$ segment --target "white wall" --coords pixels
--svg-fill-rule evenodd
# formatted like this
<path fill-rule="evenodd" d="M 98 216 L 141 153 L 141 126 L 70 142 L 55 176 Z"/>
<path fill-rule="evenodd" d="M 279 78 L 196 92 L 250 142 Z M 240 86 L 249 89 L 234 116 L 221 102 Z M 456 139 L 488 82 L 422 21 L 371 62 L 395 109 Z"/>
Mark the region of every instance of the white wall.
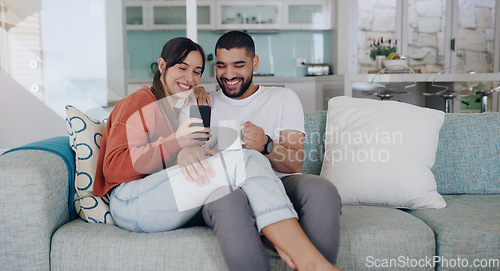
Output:
<path fill-rule="evenodd" d="M 106 36 L 107 58 L 107 83 L 108 91 L 107 95 L 108 101 L 113 101 L 118 100 L 128 95 L 128 91 L 126 85 L 127 71 L 126 58 L 126 34 L 124 16 L 124 3 L 120 0 L 108 0 L 105 2 L 106 16 Z"/>
<path fill-rule="evenodd" d="M 0 97 L 0 149 L 8 149 L 26 144 L 32 142 L 56 136 L 63 136 L 67 135 L 66 130 L 65 120 L 59 116 L 34 96 L 27 91 L 2 70 L 0 70 L 0 80 L 1 84 Z"/>
<path fill-rule="evenodd" d="M 357 23 L 356 18 L 357 3 L 356 1 L 342 0 L 338 0 L 337 5 L 335 9 L 336 13 L 336 43 L 333 43 L 336 48 L 336 62 L 334 68 L 334 74 L 355 74 L 357 69 L 355 61 L 356 57 L 357 39 Z"/>
<path fill-rule="evenodd" d="M 66 85 L 61 84 L 62 79 L 79 89 L 84 95 L 89 97 L 98 104 L 102 106 L 107 106 L 107 62 L 105 0 L 94 0 L 90 1 L 42 0 L 42 31 L 45 86 L 48 102 L 52 104 L 52 98 L 68 90 Z"/>

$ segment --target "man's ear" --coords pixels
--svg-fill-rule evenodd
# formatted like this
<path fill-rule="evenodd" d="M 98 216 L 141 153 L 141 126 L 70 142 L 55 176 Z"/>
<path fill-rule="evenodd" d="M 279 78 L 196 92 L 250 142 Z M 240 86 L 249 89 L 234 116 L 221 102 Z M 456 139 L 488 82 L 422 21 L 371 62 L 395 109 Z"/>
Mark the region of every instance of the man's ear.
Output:
<path fill-rule="evenodd" d="M 255 55 L 253 59 L 253 70 L 254 72 L 257 71 L 257 70 L 259 66 L 259 59 L 258 55 Z"/>
<path fill-rule="evenodd" d="M 158 60 L 158 69 L 162 75 L 165 72 L 166 68 L 166 63 L 164 59 L 160 57 Z"/>

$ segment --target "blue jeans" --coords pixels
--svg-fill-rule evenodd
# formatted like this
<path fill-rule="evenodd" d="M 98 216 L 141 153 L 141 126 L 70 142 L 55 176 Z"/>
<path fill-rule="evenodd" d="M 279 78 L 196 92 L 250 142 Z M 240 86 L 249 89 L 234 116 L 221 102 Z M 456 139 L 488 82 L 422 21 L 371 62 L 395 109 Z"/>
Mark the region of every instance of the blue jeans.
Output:
<path fill-rule="evenodd" d="M 268 159 L 256 151 L 252 150 L 241 150 L 239 151 L 226 151 L 220 152 L 218 157 L 211 157 L 207 158 L 216 176 L 210 179 L 210 184 L 201 187 L 187 181 L 182 174 L 178 165 L 137 180 L 119 185 L 112 192 L 110 196 L 110 205 L 111 213 L 115 222 L 119 227 L 136 232 L 156 232 L 173 230 L 181 227 L 198 213 L 202 206 L 207 203 L 215 200 L 233 191 L 235 186 L 240 188 L 246 195 L 259 231 L 264 227 L 279 221 L 298 217 L 288 197 L 281 181 L 274 173 Z"/>

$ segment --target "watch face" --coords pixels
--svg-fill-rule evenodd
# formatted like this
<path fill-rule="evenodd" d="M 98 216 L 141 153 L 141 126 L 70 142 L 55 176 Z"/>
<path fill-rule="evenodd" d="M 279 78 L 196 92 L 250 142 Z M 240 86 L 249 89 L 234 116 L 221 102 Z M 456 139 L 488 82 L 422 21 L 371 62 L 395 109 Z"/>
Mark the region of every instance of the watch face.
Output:
<path fill-rule="evenodd" d="M 268 136 L 268 141 L 265 147 L 266 147 L 266 150 L 268 154 L 272 152 L 273 148 L 273 142 L 271 138 L 269 137 Z"/>
<path fill-rule="evenodd" d="M 265 155 L 266 155 L 272 152 L 273 148 L 273 142 L 271 138 L 267 135 L 266 135 L 268 139 L 266 145 L 265 143 L 264 149 L 261 153 Z"/>

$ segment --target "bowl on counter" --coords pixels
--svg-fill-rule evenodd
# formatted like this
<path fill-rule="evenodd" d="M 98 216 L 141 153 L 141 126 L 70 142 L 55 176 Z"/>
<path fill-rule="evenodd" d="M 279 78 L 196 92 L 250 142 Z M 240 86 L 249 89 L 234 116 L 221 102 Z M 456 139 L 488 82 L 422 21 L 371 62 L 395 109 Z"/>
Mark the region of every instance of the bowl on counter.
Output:
<path fill-rule="evenodd" d="M 397 59 L 389 60 L 385 59 L 387 60 L 383 60 L 384 68 L 391 71 L 404 70 L 408 69 L 407 63 L 408 65 L 407 59 Z"/>

